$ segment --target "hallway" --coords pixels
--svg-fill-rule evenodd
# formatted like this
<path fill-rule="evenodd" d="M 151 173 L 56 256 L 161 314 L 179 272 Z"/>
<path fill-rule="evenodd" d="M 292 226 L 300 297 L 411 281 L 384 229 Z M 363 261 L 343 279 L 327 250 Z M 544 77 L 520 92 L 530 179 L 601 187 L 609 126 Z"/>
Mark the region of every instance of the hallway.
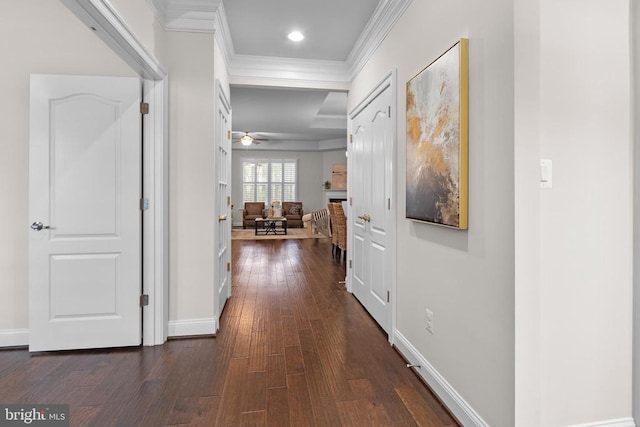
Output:
<path fill-rule="evenodd" d="M 245 425 L 299 426 L 382 425 L 405 426 L 455 426 L 455 422 L 387 342 L 386 337 L 355 299 L 338 282 L 344 278 L 344 264 L 332 260 L 330 241 L 322 239 L 233 241 L 233 290 L 222 317 L 220 334 L 215 338 L 176 339 L 158 347 L 51 353 L 30 356 L 24 349 L 0 351 L 0 403 L 66 403 L 71 405 L 71 425 L 121 426 L 200 425 L 238 426 Z"/>

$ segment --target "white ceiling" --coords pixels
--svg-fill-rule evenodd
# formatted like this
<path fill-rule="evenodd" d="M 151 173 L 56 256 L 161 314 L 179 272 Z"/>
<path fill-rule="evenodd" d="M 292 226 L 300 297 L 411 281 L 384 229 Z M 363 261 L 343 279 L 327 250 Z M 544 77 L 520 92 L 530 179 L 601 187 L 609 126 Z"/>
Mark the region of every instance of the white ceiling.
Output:
<path fill-rule="evenodd" d="M 320 142 L 338 139 L 343 143 L 338 146 L 346 146 L 346 135 L 347 119 L 346 104 L 347 96 L 345 92 L 336 92 L 325 90 L 314 90 L 286 88 L 231 86 L 231 100 L 233 111 L 232 123 L 234 131 L 242 131 L 257 132 L 268 138 L 270 142 L 261 144 L 260 149 L 291 149 L 296 144 L 305 144 L 304 149 L 320 150 L 335 147 L 336 143 L 324 145 Z"/>
<path fill-rule="evenodd" d="M 234 48 L 237 54 L 290 58 L 346 61 L 351 51 L 380 0 L 324 0 L 320 1 L 298 0 L 223 0 Z M 300 43 L 292 42 L 287 39 L 287 34 L 294 30 L 302 31 L 306 39 Z"/>
<path fill-rule="evenodd" d="M 262 132 L 270 141 L 249 149 L 324 150 L 346 146 L 347 111 L 345 91 L 350 80 L 359 70 L 412 0 L 150 0 L 167 30 L 215 32 L 222 46 L 228 65 L 231 83 L 232 125 L 234 131 Z M 287 39 L 287 34 L 294 30 L 302 31 L 306 38 L 298 44 Z M 239 144 L 234 144 L 234 148 L 247 149 Z"/>

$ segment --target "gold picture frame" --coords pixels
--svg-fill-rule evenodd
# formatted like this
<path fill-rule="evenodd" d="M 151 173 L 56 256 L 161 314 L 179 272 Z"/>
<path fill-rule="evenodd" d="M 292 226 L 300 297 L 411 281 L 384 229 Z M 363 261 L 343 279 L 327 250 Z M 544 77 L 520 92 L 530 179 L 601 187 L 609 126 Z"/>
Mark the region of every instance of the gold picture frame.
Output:
<path fill-rule="evenodd" d="M 406 83 L 407 155 L 406 218 L 464 230 L 468 229 L 468 107 L 469 52 L 468 39 L 462 38 Z"/>

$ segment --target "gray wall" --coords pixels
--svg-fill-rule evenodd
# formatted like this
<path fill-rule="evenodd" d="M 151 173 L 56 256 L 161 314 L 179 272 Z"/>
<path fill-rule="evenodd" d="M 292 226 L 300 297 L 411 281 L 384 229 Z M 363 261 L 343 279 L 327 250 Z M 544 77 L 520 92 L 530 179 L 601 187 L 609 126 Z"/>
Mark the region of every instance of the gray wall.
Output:
<path fill-rule="evenodd" d="M 233 150 L 232 171 L 232 203 L 234 206 L 234 225 L 242 225 L 242 218 L 240 209 L 242 209 L 242 161 L 245 159 L 297 159 L 298 163 L 297 167 L 298 173 L 298 201 L 303 202 L 304 212 L 306 213 L 322 208 L 324 193 L 322 188 L 323 176 L 323 152 L 317 152 L 265 151 Z"/>
<path fill-rule="evenodd" d="M 497 427 L 512 427 L 514 423 L 514 212 L 513 116 L 514 92 L 513 0 L 490 0 L 481 2 L 467 0 L 452 2 L 414 1 L 354 81 L 349 94 L 349 111 L 390 71 L 397 68 L 398 93 L 397 142 L 397 173 L 398 191 L 397 216 L 397 330 L 448 382 L 489 425 Z M 412 221 L 405 219 L 406 166 L 405 107 L 405 83 L 457 41 L 461 36 L 470 38 L 469 231 L 459 231 Z M 424 328 L 426 307 L 434 313 L 434 334 L 428 333 Z"/>

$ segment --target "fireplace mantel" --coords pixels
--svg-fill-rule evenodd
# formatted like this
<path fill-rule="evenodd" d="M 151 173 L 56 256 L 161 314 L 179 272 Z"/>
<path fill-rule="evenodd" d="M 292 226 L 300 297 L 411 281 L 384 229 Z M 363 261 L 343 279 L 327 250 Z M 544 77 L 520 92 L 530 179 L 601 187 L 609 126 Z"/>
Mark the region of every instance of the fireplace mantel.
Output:
<path fill-rule="evenodd" d="M 328 189 L 326 190 L 325 191 L 325 206 L 329 203 L 330 199 L 338 199 L 342 201 L 346 201 L 347 199 L 347 190 L 345 189 Z"/>

